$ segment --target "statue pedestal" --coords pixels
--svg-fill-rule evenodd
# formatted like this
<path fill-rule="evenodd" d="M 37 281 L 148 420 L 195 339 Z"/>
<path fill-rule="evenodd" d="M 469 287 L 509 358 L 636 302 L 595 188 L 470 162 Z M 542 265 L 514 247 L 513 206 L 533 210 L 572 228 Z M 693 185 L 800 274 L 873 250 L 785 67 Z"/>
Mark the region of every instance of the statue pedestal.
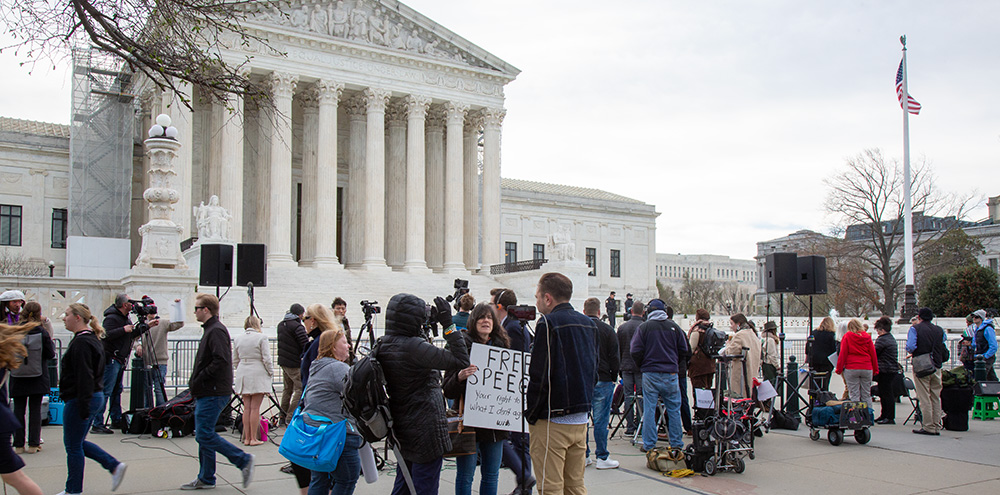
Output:
<path fill-rule="evenodd" d="M 129 296 L 138 299 L 145 295 L 154 299 L 162 319 L 166 320 L 170 319 L 169 309 L 170 303 L 177 299 L 181 300 L 184 313 L 184 320 L 189 325 L 199 325 L 194 317 L 193 312 L 195 289 L 198 282 L 197 273 L 192 270 L 183 270 L 135 267 L 122 281 L 125 291 Z"/>

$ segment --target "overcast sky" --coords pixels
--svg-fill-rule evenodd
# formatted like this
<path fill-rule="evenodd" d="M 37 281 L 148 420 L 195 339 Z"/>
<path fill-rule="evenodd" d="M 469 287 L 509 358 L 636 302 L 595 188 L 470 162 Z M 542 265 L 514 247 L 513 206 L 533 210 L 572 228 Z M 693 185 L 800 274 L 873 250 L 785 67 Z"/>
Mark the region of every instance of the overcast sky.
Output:
<path fill-rule="evenodd" d="M 656 248 L 661 253 L 710 253 L 750 259 L 756 252 L 756 243 L 805 228 L 827 233 L 833 221 L 821 208 L 827 194 L 823 179 L 842 171 L 845 159 L 871 147 L 882 148 L 886 156 L 902 158 L 902 113 L 895 96 L 894 77 L 901 56 L 899 35 L 907 34 L 910 94 L 924 106 L 920 115 L 910 117 L 911 157 L 932 163 L 937 187 L 949 193 L 976 189 L 983 196 L 1000 194 L 1000 111 L 1000 64 L 995 50 L 1000 1 L 675 1 L 509 0 L 502 2 L 455 0 L 408 0 L 406 4 L 518 68 L 523 72 L 506 89 L 507 116 L 503 125 L 502 174 L 507 177 L 599 188 L 654 204 L 658 212 Z M 6 51 L 0 57 L 5 76 L 0 84 L 0 115 L 68 124 L 70 71 L 36 66 L 32 76 Z M 970 214 L 975 221 L 986 216 L 984 204 Z"/>

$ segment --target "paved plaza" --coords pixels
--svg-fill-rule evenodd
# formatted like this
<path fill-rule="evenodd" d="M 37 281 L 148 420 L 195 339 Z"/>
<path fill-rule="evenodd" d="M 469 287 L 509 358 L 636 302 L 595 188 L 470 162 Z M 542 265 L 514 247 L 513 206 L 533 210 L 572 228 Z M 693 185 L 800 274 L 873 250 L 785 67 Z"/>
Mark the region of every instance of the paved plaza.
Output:
<path fill-rule="evenodd" d="M 881 495 L 926 493 L 985 494 L 1000 492 L 1000 421 L 972 421 L 968 432 L 944 431 L 939 438 L 911 434 L 912 425 L 875 426 L 870 444 L 862 447 L 850 437 L 839 447 L 831 446 L 824 437 L 815 442 L 808 439 L 806 428 L 795 431 L 773 431 L 758 441 L 756 455 L 743 474 L 722 473 L 712 477 L 697 475 L 682 479 L 669 479 L 645 468 L 645 457 L 620 435 L 609 443 L 612 458 L 621 461 L 621 469 L 600 471 L 590 466 L 585 474 L 588 490 L 591 494 L 704 493 L 733 495 L 750 494 L 877 493 Z M 176 494 L 178 486 L 197 477 L 197 445 L 193 437 L 166 439 L 118 434 L 87 437 L 129 465 L 127 476 L 117 494 Z M 239 471 L 220 458 L 217 495 L 240 492 L 250 494 L 297 493 L 293 477 L 278 471 L 285 461 L 277 452 L 276 443 L 248 449 L 258 457 L 255 481 L 248 490 L 241 489 Z M 41 431 L 46 442 L 41 453 L 25 456 L 28 474 L 39 483 L 45 494 L 62 492 L 66 473 L 60 426 L 47 426 Z M 84 488 L 88 494 L 109 493 L 110 475 L 94 462 L 88 460 Z M 389 494 L 393 480 L 391 472 L 384 469 L 378 482 L 369 486 L 360 479 L 356 494 Z M 442 494 L 454 493 L 455 463 L 446 460 L 440 490 Z M 500 493 L 508 494 L 515 484 L 508 470 L 501 470 Z M 900 422 L 908 411 L 908 407 L 899 407 Z M 239 437 L 226 433 L 227 438 L 236 444 Z M 478 489 L 479 474 L 473 490 Z"/>

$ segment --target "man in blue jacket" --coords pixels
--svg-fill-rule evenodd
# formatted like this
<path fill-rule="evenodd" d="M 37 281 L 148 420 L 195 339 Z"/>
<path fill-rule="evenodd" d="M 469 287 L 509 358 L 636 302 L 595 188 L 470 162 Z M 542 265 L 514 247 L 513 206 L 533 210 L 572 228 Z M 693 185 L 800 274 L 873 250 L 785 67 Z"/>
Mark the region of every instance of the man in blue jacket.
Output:
<path fill-rule="evenodd" d="M 680 414 L 681 402 L 681 394 L 678 381 L 679 361 L 688 351 L 688 344 L 683 331 L 668 317 L 662 300 L 654 299 L 647 304 L 649 314 L 646 321 L 639 326 L 631 342 L 631 356 L 642 372 L 644 409 L 642 431 L 643 445 L 642 452 L 655 448 L 658 437 L 657 432 L 656 411 L 658 400 L 662 398 L 666 408 L 670 446 L 674 448 L 683 449 L 683 434 Z"/>
<path fill-rule="evenodd" d="M 997 381 L 997 376 L 994 365 L 996 359 L 997 343 L 994 322 L 993 318 L 987 318 L 986 310 L 980 309 L 972 314 L 975 330 L 973 334 L 972 348 L 976 359 L 981 358 L 985 360 L 987 372 L 987 380 L 992 381 Z"/>
<path fill-rule="evenodd" d="M 529 424 L 530 450 L 535 476 L 542 485 L 541 493 L 587 494 L 584 479 L 586 444 L 588 417 L 597 380 L 597 330 L 591 319 L 574 310 L 569 301 L 572 296 L 572 282 L 566 276 L 556 273 L 546 273 L 539 280 L 535 296 L 537 310 L 543 315 L 536 323 L 536 330 L 532 348 L 526 399 L 526 418 Z"/>

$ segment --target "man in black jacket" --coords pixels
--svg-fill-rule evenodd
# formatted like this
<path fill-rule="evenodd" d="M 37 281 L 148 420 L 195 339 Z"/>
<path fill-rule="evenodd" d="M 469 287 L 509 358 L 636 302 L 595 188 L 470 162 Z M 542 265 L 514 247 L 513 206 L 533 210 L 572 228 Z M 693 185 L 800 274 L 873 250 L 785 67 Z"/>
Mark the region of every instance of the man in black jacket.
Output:
<path fill-rule="evenodd" d="M 103 377 L 105 403 L 98 412 L 91 433 L 110 434 L 113 430 L 104 425 L 104 413 L 110 403 L 109 421 L 112 426 L 117 427 L 120 423 L 122 412 L 121 404 L 122 382 L 126 364 L 130 354 L 134 339 L 139 337 L 139 333 L 135 331 L 135 326 L 129 317 L 129 313 L 133 306 L 128 295 L 123 293 L 116 295 L 115 302 L 104 311 L 104 317 L 103 326 L 106 332 L 103 342 L 106 364 Z M 150 326 L 155 326 L 159 321 L 155 319 L 150 322 Z"/>
<path fill-rule="evenodd" d="M 643 315 L 645 310 L 645 305 L 641 302 L 635 302 L 630 306 L 631 317 L 617 328 L 618 343 L 620 354 L 620 373 L 625 396 L 625 402 L 623 406 L 626 418 L 626 437 L 635 434 L 636 423 L 634 401 L 639 400 L 639 411 L 642 411 L 642 374 L 632 358 L 630 353 L 632 339 L 637 329 L 644 321 Z"/>
<path fill-rule="evenodd" d="M 584 304 L 584 314 L 594 321 L 597 328 L 598 344 L 597 382 L 594 389 L 592 414 L 594 427 L 593 434 L 595 442 L 596 469 L 614 469 L 619 467 L 619 462 L 609 458 L 609 452 L 607 448 L 608 429 L 610 419 L 611 405 L 620 365 L 620 357 L 618 343 L 615 331 L 607 324 L 600 320 L 600 300 L 592 297 L 587 299 Z M 588 440 L 587 451 L 587 465 L 591 462 L 589 457 L 590 449 Z"/>
<path fill-rule="evenodd" d="M 254 469 L 254 456 L 244 452 L 221 437 L 215 430 L 220 414 L 228 402 L 232 391 L 233 376 L 231 342 L 229 332 L 218 318 L 219 301 L 213 294 L 197 294 L 194 308 L 196 319 L 201 322 L 204 330 L 196 355 L 189 381 L 189 389 L 195 400 L 195 436 L 197 441 L 200 467 L 198 478 L 179 487 L 182 491 L 214 488 L 216 483 L 216 452 L 220 453 L 241 470 L 243 488 L 247 488 L 252 480 Z"/>
<path fill-rule="evenodd" d="M 469 352 L 462 333 L 453 325 L 450 306 L 442 297 L 435 298 L 436 322 L 441 324 L 447 344 L 444 350 L 428 342 L 423 332 L 427 306 L 423 300 L 411 294 L 397 294 L 390 299 L 385 312 L 385 335 L 376 346 L 377 358 L 383 369 L 386 381 L 390 410 L 394 423 L 393 430 L 418 495 L 437 495 L 444 452 L 452 449 L 446 421 L 440 370 L 460 370 L 469 367 Z M 392 495 L 408 492 L 404 476 L 397 471 Z"/>
<path fill-rule="evenodd" d="M 309 344 L 309 338 L 302 321 L 302 316 L 305 310 L 301 304 L 294 303 L 276 328 L 278 348 L 278 365 L 282 368 L 283 376 L 283 389 L 281 399 L 281 406 L 282 414 L 281 423 L 285 424 L 297 407 L 302 393 L 302 382 L 300 373 L 301 357 Z"/>
<path fill-rule="evenodd" d="M 606 315 L 608 319 L 610 326 L 614 329 L 616 325 L 617 302 L 615 298 L 616 292 L 611 290 L 609 297 L 605 301 L 605 305 Z"/>

